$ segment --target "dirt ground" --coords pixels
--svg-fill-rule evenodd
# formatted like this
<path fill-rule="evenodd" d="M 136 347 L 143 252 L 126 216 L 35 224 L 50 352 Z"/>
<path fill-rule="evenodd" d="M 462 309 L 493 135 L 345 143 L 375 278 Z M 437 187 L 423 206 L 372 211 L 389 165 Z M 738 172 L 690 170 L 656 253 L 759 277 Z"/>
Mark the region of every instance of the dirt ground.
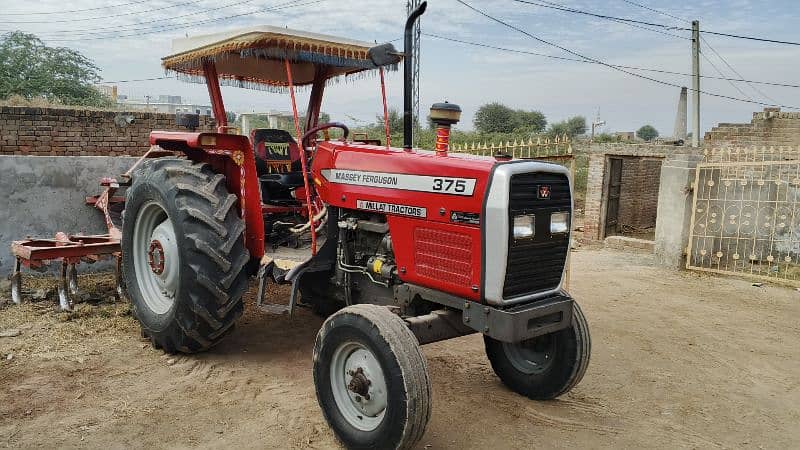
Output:
<path fill-rule="evenodd" d="M 800 437 L 800 291 L 772 286 L 753 287 L 749 281 L 666 271 L 652 266 L 652 257 L 641 254 L 581 249 L 573 254 L 572 292 L 582 302 L 593 336 L 592 360 L 583 382 L 561 399 L 549 402 L 533 402 L 508 391 L 494 375 L 483 352 L 481 336 L 475 335 L 425 346 L 434 392 L 433 415 L 420 448 L 641 447 L 682 448 L 742 447 L 755 448 L 798 448 Z M 311 373 L 311 351 L 320 320 L 304 309 L 293 318 L 271 316 L 250 308 L 232 336 L 211 352 L 193 356 L 165 356 L 142 339 L 126 304 L 109 301 L 110 278 L 94 277 L 100 297 L 88 299 L 73 313 L 57 313 L 51 300 L 0 308 L 0 330 L 19 329 L 19 337 L 0 337 L 0 447 L 160 447 L 333 448 L 338 447 L 316 404 Z"/>

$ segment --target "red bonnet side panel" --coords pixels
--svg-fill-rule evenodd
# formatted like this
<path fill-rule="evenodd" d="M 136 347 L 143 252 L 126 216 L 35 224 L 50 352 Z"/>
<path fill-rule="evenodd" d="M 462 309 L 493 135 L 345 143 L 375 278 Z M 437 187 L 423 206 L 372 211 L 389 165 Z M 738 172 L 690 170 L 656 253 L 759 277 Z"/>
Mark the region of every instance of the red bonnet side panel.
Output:
<path fill-rule="evenodd" d="M 322 142 L 318 147 L 312 170 L 317 189 L 325 203 L 350 209 L 392 208 L 395 212 L 386 210 L 399 274 L 402 280 L 453 294 L 464 298 L 476 300 L 480 299 L 481 248 L 480 227 L 478 223 L 469 224 L 457 218 L 465 214 L 480 215 L 488 177 L 494 163 L 494 159 L 459 156 L 437 156 L 431 152 L 413 152 L 377 146 Z M 359 181 L 346 182 L 326 179 L 325 174 L 331 175 L 331 169 L 354 172 Z M 403 189 L 408 185 L 394 179 L 410 174 L 416 190 Z M 385 187 L 369 183 L 376 179 L 386 179 Z M 443 193 L 434 190 L 449 188 L 451 192 Z M 468 188 L 461 190 L 456 183 L 462 183 Z M 444 186 L 439 182 L 438 177 L 444 179 Z"/>

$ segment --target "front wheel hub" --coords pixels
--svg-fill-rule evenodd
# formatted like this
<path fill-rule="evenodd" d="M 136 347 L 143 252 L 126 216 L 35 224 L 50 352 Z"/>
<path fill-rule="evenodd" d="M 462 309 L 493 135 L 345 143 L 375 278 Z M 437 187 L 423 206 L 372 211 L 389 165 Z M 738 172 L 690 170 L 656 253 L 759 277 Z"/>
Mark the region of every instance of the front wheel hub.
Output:
<path fill-rule="evenodd" d="M 369 390 L 371 382 L 364 374 L 363 368 L 360 367 L 348 374 L 352 376 L 348 385 L 348 390 L 352 392 L 357 394 L 367 400 L 370 400 Z"/>
<path fill-rule="evenodd" d="M 336 404 L 343 417 L 353 426 L 362 431 L 371 431 L 377 428 L 384 418 L 388 404 L 388 391 L 384 374 L 380 363 L 370 349 L 360 343 L 354 342 L 345 342 L 333 354 L 331 369 L 331 385 Z"/>

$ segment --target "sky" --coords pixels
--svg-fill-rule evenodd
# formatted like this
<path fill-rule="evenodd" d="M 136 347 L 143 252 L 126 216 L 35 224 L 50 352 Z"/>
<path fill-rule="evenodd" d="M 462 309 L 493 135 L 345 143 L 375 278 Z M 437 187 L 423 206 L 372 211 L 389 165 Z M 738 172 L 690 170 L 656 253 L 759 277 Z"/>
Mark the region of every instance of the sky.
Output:
<path fill-rule="evenodd" d="M 0 32 L 20 30 L 38 35 L 49 45 L 76 48 L 97 64 L 105 81 L 132 80 L 165 76 L 159 59 L 170 53 L 172 38 L 199 35 L 255 25 L 274 25 L 374 42 L 385 42 L 401 38 L 406 14 L 406 0 L 40 0 L 36 2 L 0 1 L 14 5 L 0 10 Z M 431 104 L 445 100 L 459 104 L 464 112 L 459 128 L 471 130 L 473 113 L 480 105 L 496 101 L 515 108 L 542 111 L 551 123 L 577 114 L 607 122 L 601 132 L 632 131 L 651 123 L 666 137 L 673 133 L 679 89 L 629 75 L 599 64 L 566 61 L 463 44 L 423 35 L 421 44 L 420 107 L 423 118 Z M 525 32 L 569 50 L 605 63 L 689 73 L 691 68 L 690 32 L 660 28 L 662 34 L 609 20 L 566 12 L 510 0 L 463 0 Z M 623 0 L 560 0 L 558 5 L 599 14 L 687 28 L 695 18 L 703 30 L 800 42 L 796 21 L 800 16 L 800 3 L 795 0 L 755 1 L 745 0 L 635 1 L 678 18 L 658 14 Z M 704 34 L 701 74 L 739 78 L 725 62 L 747 80 L 800 84 L 800 47 Z M 428 11 L 422 18 L 422 32 L 487 45 L 568 58 L 576 56 L 493 21 L 454 0 L 429 0 Z M 381 108 L 379 79 L 369 78 L 339 84 L 328 89 L 322 108 L 335 119 L 355 126 L 374 121 Z M 766 103 L 800 107 L 800 89 L 702 79 L 701 90 Z M 119 83 L 119 92 L 132 97 L 180 95 L 188 102 L 208 103 L 206 87 L 170 79 Z M 747 122 L 765 106 L 701 95 L 701 131 L 706 131 L 719 122 Z M 224 87 L 226 109 L 241 112 L 291 109 L 288 95 Z M 389 106 L 402 109 L 402 70 L 388 75 Z M 691 86 L 689 76 L 629 70 L 670 83 Z"/>

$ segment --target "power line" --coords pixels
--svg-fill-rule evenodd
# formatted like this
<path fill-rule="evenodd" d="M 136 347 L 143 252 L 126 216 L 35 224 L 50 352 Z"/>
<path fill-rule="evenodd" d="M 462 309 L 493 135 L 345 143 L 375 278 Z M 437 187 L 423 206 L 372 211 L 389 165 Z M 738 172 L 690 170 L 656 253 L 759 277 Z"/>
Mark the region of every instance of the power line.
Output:
<path fill-rule="evenodd" d="M 303 3 L 290 2 L 277 5 L 269 8 L 215 18 L 183 24 L 175 25 L 168 24 L 150 28 L 146 28 L 135 30 L 124 30 L 131 33 L 128 34 L 121 34 L 114 36 L 103 36 L 86 38 L 58 39 L 45 38 L 45 40 L 55 42 L 78 42 L 108 39 L 117 39 L 131 37 L 137 37 L 145 35 L 194 27 L 200 25 L 227 20 L 229 19 L 252 15 L 260 13 L 276 11 L 293 7 L 297 7 L 320 3 L 328 0 L 314 0 Z"/>
<path fill-rule="evenodd" d="M 682 88 L 683 86 L 636 73 L 611 65 L 600 60 L 585 56 L 581 54 L 562 46 L 538 37 L 526 31 L 493 16 L 469 4 L 462 0 L 456 0 L 456 1 L 489 19 L 514 30 L 544 44 L 552 46 L 580 58 L 602 65 L 629 75 L 651 81 L 660 84 L 675 87 Z M 715 97 L 768 106 L 779 107 L 789 109 L 800 109 L 800 107 L 773 104 L 769 104 L 710 92 L 699 90 L 697 92 Z"/>
<path fill-rule="evenodd" d="M 585 15 L 615 21 L 621 21 L 643 25 L 658 27 L 671 30 L 691 31 L 691 28 L 672 26 L 659 23 L 648 22 L 631 19 L 595 13 L 577 9 L 561 6 L 554 4 L 547 4 L 525 0 L 513 0 L 514 2 L 559 10 L 572 13 Z M 735 38 L 773 43 L 800 46 L 800 42 L 795 42 L 750 36 L 740 35 L 729 33 L 716 32 L 707 30 L 702 30 L 703 33 L 711 34 Z"/>
<path fill-rule="evenodd" d="M 597 64 L 597 63 L 583 59 L 564 57 L 510 48 L 497 46 L 475 42 L 429 33 L 421 33 L 425 36 L 448 41 L 469 45 L 503 51 L 543 57 L 552 59 L 583 63 Z M 732 78 L 721 76 L 701 75 L 702 78 L 759 84 L 783 87 L 800 88 L 800 84 L 793 84 L 773 82 L 748 80 L 739 78 Z M 673 71 L 662 69 L 646 68 L 634 66 L 615 64 L 608 64 L 615 67 L 626 69 L 643 71 L 673 75 L 688 76 L 693 75 L 689 73 Z"/>
<path fill-rule="evenodd" d="M 701 30 L 703 33 L 716 35 L 734 38 L 757 41 L 771 43 L 791 45 L 800 46 L 800 42 L 796 42 L 786 41 L 750 36 L 738 35 L 734 34 L 717 32 L 705 30 Z"/>
<path fill-rule="evenodd" d="M 730 64 L 728 62 L 717 50 L 713 48 L 707 40 L 701 36 L 701 40 L 732 72 L 739 77 L 742 78 L 744 77 Z M 743 81 L 752 89 L 760 95 L 770 101 L 778 103 L 778 102 L 766 94 L 761 90 L 754 86 L 748 80 Z"/>
<path fill-rule="evenodd" d="M 599 16 L 595 14 L 568 7 L 564 5 L 543 0 L 539 2 L 530 1 L 514 0 L 520 3 L 554 9 L 567 12 Z M 610 16 L 603 16 L 603 18 L 625 25 L 635 28 L 641 29 L 680 39 L 690 39 L 690 38 L 672 33 L 635 24 L 628 21 Z"/>
<path fill-rule="evenodd" d="M 691 22 L 690 20 L 676 16 L 666 12 L 646 6 L 633 1 L 627 0 L 621 0 L 626 3 L 648 10 L 652 12 L 684 22 Z"/>
<path fill-rule="evenodd" d="M 721 77 L 725 76 L 721 70 L 706 56 L 704 52 L 700 51 L 700 55 L 704 58 Z M 753 102 L 753 98 L 743 91 L 739 86 L 732 82 L 733 81 L 728 80 L 728 83 L 742 95 Z"/>
<path fill-rule="evenodd" d="M 103 80 L 97 84 L 118 84 L 135 82 L 150 81 L 170 79 L 176 79 L 176 76 L 161 76 L 163 77 L 158 77 L 139 79 L 119 80 L 115 80 L 111 81 Z"/>
<path fill-rule="evenodd" d="M 146 3 L 152 0 L 138 0 L 125 3 L 83 9 L 54 11 L 46 12 L 6 12 L 0 13 L 0 16 L 17 16 L 22 15 L 26 16 L 31 15 L 48 15 L 59 14 L 59 15 L 92 11 L 116 8 L 137 4 Z"/>
<path fill-rule="evenodd" d="M 68 23 L 89 21 L 105 19 L 111 19 L 128 16 L 150 13 L 178 7 L 198 3 L 203 0 L 192 0 L 181 3 L 173 4 L 148 10 L 124 13 L 102 16 L 83 18 L 37 21 L 3 21 L 4 24 L 40 24 L 63 23 Z"/>
<path fill-rule="evenodd" d="M 136 27 L 140 25 L 144 25 L 148 26 L 160 22 L 169 22 L 178 19 L 202 14 L 206 14 L 215 11 L 243 5 L 244 4 L 251 3 L 256 0 L 243 0 L 213 8 L 203 9 L 185 14 L 166 18 L 132 23 L 120 25 L 102 27 L 89 29 L 73 30 L 58 30 L 47 33 L 38 34 L 44 36 L 58 37 L 63 34 L 66 37 L 76 37 L 69 35 L 88 36 L 103 35 L 102 30 L 127 31 L 126 28 Z M 99 31 L 101 33 L 95 33 Z"/>
<path fill-rule="evenodd" d="M 763 97 L 770 101 L 777 103 L 777 101 L 771 97 L 767 95 L 761 90 L 754 86 L 753 87 L 754 82 L 745 79 L 708 41 L 701 34 L 701 40 L 734 74 L 740 78 L 739 80 L 735 80 L 731 79 L 730 81 L 740 81 L 744 82 L 754 91 Z M 630 0 L 622 0 L 627 3 L 683 22 L 689 22 L 689 19 L 679 17 L 669 13 L 640 4 Z M 720 75 L 724 77 L 724 74 L 717 69 L 715 65 L 704 55 L 703 56 L 715 69 Z M 742 93 L 742 91 L 735 85 L 733 86 Z"/>

